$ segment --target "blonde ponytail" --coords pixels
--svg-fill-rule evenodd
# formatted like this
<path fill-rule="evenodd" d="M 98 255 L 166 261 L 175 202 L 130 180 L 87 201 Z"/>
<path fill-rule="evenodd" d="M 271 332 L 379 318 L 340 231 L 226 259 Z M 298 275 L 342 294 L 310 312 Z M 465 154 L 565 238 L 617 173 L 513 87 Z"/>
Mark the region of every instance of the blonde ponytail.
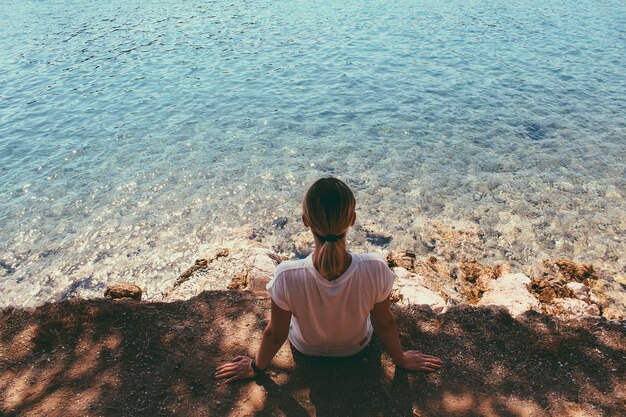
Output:
<path fill-rule="evenodd" d="M 341 261 L 341 252 L 336 242 L 324 242 L 317 256 L 315 264 L 316 269 L 326 278 L 334 278 L 339 276 L 343 265 Z"/>
<path fill-rule="evenodd" d="M 347 185 L 338 179 L 330 177 L 318 180 L 308 189 L 303 202 L 303 219 L 322 244 L 315 261 L 315 267 L 326 278 L 333 279 L 339 276 L 343 267 L 342 256 L 344 250 L 342 239 L 350 226 L 354 223 L 355 215 L 355 200 L 353 194 Z"/>

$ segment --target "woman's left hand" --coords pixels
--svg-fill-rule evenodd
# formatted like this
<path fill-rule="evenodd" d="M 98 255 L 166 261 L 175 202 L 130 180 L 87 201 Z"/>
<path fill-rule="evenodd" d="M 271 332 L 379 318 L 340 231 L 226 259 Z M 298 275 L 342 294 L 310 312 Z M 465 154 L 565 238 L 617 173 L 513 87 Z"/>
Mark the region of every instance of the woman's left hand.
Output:
<path fill-rule="evenodd" d="M 225 381 L 229 383 L 233 381 L 255 377 L 256 373 L 252 367 L 252 359 L 246 356 L 237 356 L 233 361 L 219 366 L 216 371 L 215 376 L 217 379 L 230 378 Z"/>

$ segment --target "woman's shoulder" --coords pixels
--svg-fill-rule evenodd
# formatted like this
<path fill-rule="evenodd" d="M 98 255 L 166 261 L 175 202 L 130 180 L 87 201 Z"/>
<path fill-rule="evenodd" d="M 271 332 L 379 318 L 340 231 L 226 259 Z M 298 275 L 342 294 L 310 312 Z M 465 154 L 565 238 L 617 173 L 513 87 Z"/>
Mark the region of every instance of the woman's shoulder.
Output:
<path fill-rule="evenodd" d="M 304 269 L 307 267 L 307 258 L 302 259 L 287 260 L 280 263 L 277 267 L 275 273 L 276 278 L 280 275 L 288 275 Z"/>
<path fill-rule="evenodd" d="M 386 261 L 382 254 L 374 252 L 370 252 L 372 253 L 351 254 L 356 257 L 359 263 L 377 265 L 382 264 L 387 265 Z"/>
<path fill-rule="evenodd" d="M 301 277 L 306 270 L 306 259 L 299 259 L 297 260 L 287 260 L 282 262 L 277 266 L 273 277 L 267 285 L 266 287 L 271 293 L 277 289 L 283 291 L 293 286 L 295 281 L 299 281 L 298 277 Z"/>
<path fill-rule="evenodd" d="M 359 275 L 365 277 L 369 277 L 369 282 L 373 283 L 377 286 L 381 283 L 385 282 L 393 284 L 396 277 L 394 272 L 389 267 L 385 257 L 379 253 L 365 253 L 365 254 L 357 254 Z"/>

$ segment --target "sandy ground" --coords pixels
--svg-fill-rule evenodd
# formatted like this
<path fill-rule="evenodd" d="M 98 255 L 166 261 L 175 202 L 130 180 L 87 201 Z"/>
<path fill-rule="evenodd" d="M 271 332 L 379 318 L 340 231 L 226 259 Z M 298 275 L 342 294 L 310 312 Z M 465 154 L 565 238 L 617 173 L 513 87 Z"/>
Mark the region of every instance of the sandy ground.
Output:
<path fill-rule="evenodd" d="M 239 354 L 255 354 L 269 314 L 269 299 L 246 292 L 205 292 L 189 300 L 167 303 L 73 299 L 31 310 L 8 308 L 0 311 L 0 416 L 11 416 L 361 416 L 626 416 L 626 329 L 624 324 L 597 318 L 567 322 L 533 312 L 515 319 L 499 308 L 456 307 L 439 316 L 424 308 L 395 308 L 403 345 L 444 358 L 445 368 L 436 374 L 408 373 L 394 366 L 376 338 L 363 354 L 351 359 L 310 359 L 291 351 L 288 343 L 280 350 L 267 376 L 229 385 L 212 377 L 217 365 Z"/>

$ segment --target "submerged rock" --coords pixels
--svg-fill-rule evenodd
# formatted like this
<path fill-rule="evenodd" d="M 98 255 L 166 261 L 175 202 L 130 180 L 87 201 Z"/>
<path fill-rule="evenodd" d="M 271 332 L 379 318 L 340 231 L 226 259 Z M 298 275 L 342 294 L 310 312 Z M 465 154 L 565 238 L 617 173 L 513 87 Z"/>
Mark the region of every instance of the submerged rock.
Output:
<path fill-rule="evenodd" d="M 222 257 L 227 257 L 230 253 L 229 249 L 225 248 L 218 248 L 220 249 L 215 249 L 208 254 L 206 258 L 198 259 L 195 261 L 194 265 L 189 268 L 182 273 L 179 277 L 174 284 L 174 288 L 175 288 L 185 282 L 191 277 L 198 271 L 206 270 L 209 264 L 218 259 Z"/>
<path fill-rule="evenodd" d="M 0 270 L 4 270 L 7 274 L 13 274 L 16 270 L 17 269 L 10 264 L 10 263 L 0 260 Z"/>
<path fill-rule="evenodd" d="M 533 140 L 538 141 L 545 139 L 548 135 L 547 130 L 541 125 L 537 123 L 532 122 L 524 125 L 524 134 L 528 137 Z"/>
<path fill-rule="evenodd" d="M 62 301 L 71 298 L 75 297 L 80 296 L 81 290 L 88 289 L 95 289 L 104 285 L 101 283 L 94 283 L 92 274 L 84 279 L 77 280 L 70 284 L 68 288 L 64 290 L 59 299 Z"/>
<path fill-rule="evenodd" d="M 268 233 L 264 228 L 253 228 L 250 232 L 247 237 L 249 240 L 253 240 L 258 242 L 262 242 L 265 237 Z"/>
<path fill-rule="evenodd" d="M 530 293 L 529 289 L 531 281 L 528 277 L 520 273 L 509 273 L 495 280 L 489 281 L 486 289 L 482 297 L 478 303 L 479 306 L 497 305 L 506 307 L 512 316 L 517 316 L 530 310 L 539 311 L 540 307 L 539 301 Z"/>
<path fill-rule="evenodd" d="M 142 296 L 142 292 L 141 288 L 134 284 L 126 282 L 115 284 L 108 287 L 105 292 L 104 297 L 110 299 L 129 299 L 137 301 L 141 301 Z"/>
<path fill-rule="evenodd" d="M 174 284 L 176 286 L 183 282 L 194 274 L 196 271 L 206 269 L 209 263 L 207 259 L 197 259 L 191 267 L 186 270 L 179 276 L 179 280 Z"/>
<path fill-rule="evenodd" d="M 393 237 L 389 236 L 385 236 L 381 234 L 376 233 L 367 231 L 366 234 L 366 240 L 370 243 L 374 245 L 384 247 L 388 246 L 391 242 Z"/>
<path fill-rule="evenodd" d="M 284 229 L 284 228 L 288 222 L 288 218 L 286 217 L 277 217 L 279 218 L 275 218 L 272 222 L 272 225 L 277 229 Z"/>
<path fill-rule="evenodd" d="M 224 289 L 228 285 L 228 280 L 235 276 L 244 272 L 244 264 L 246 257 L 246 249 L 233 247 L 228 248 L 222 247 L 209 249 L 177 278 L 173 283 L 161 289 L 160 295 L 162 301 L 171 301 L 188 299 L 206 290 Z"/>
<path fill-rule="evenodd" d="M 465 256 L 480 256 L 484 251 L 483 235 L 478 225 L 467 222 L 458 222 L 454 225 L 447 224 L 440 221 L 433 221 L 425 224 L 419 235 L 420 240 L 427 250 L 449 261 L 454 261 L 459 253 Z"/>
<path fill-rule="evenodd" d="M 314 241 L 312 235 L 312 233 L 308 230 L 296 234 L 293 238 L 293 250 L 295 257 L 299 259 L 307 257 L 311 253 L 313 252 L 314 246 Z"/>

